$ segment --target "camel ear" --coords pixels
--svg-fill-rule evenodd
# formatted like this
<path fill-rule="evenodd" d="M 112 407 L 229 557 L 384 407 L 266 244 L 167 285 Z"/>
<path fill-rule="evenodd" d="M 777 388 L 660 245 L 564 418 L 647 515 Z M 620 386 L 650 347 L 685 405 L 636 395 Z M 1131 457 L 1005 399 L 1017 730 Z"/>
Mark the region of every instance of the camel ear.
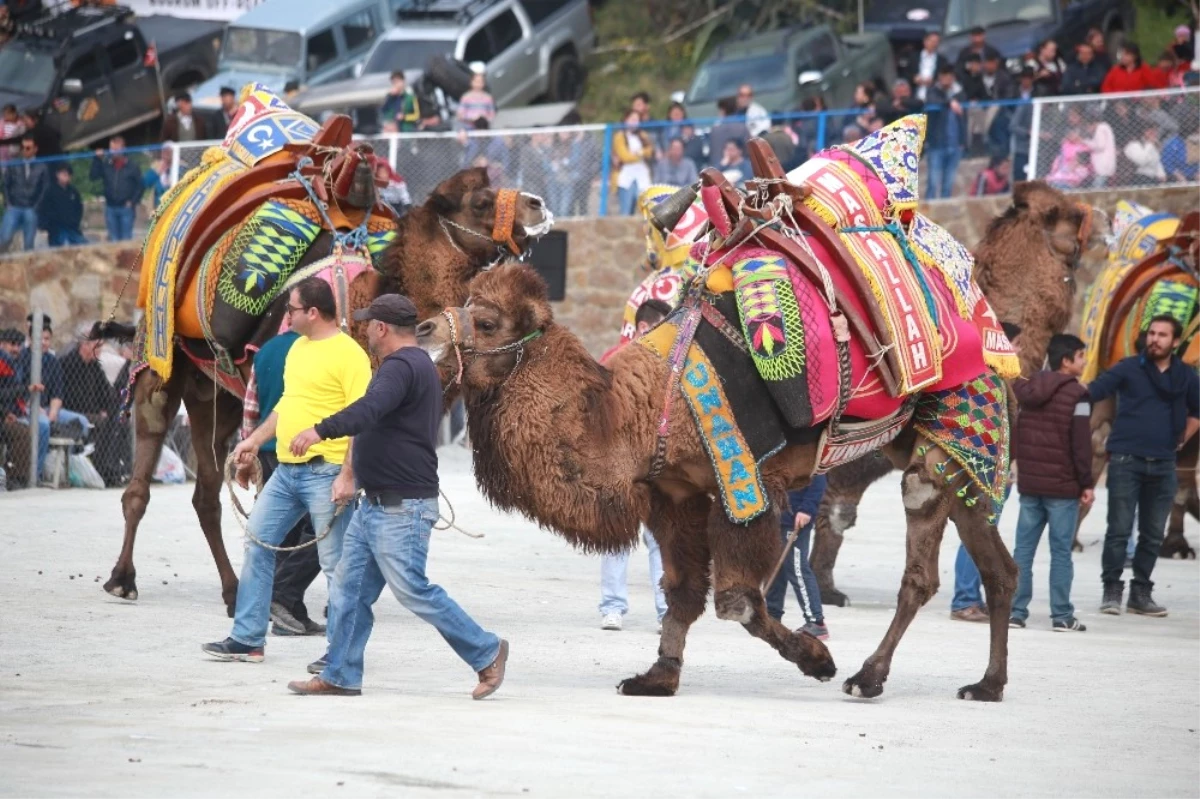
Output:
<path fill-rule="evenodd" d="M 1015 184 L 1013 191 L 1013 204 L 1016 208 L 1028 211 L 1040 217 L 1044 217 L 1054 210 L 1058 209 L 1063 201 L 1063 195 L 1042 181 L 1023 181 Z"/>

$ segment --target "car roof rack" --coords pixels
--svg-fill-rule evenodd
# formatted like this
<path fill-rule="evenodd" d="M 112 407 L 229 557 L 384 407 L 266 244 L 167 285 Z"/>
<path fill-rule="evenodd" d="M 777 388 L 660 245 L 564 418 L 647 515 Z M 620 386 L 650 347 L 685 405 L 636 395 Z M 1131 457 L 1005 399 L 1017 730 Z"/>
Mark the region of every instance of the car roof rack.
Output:
<path fill-rule="evenodd" d="M 500 0 L 410 0 L 409 4 L 397 8 L 396 17 L 398 21 L 439 21 L 466 24 L 487 8 L 496 4 Z"/>
<path fill-rule="evenodd" d="M 47 13 L 17 24 L 15 28 L 17 36 L 57 43 L 62 43 L 114 24 L 126 21 L 134 16 L 132 9 L 124 6 L 73 6 L 69 0 L 63 0 L 46 8 Z"/>

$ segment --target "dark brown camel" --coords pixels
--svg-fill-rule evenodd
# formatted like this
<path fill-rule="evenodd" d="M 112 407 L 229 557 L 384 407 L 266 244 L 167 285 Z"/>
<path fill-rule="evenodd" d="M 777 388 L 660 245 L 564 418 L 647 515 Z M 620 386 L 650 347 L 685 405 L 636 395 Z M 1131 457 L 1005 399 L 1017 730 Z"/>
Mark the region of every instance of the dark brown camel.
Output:
<path fill-rule="evenodd" d="M 719 491 L 712 466 L 693 423 L 671 425 L 661 475 L 650 477 L 660 414 L 667 396 L 670 369 L 666 362 L 641 345 L 626 346 L 602 367 L 572 333 L 554 323 L 543 280 L 527 266 L 507 263 L 473 279 L 468 304 L 422 323 L 418 337 L 449 381 L 462 365 L 462 393 L 467 404 L 476 480 L 483 494 L 500 509 L 516 510 L 589 552 L 610 552 L 634 545 L 640 520 L 654 531 L 662 552 L 667 609 L 657 659 L 647 672 L 621 681 L 618 690 L 627 695 L 670 696 L 678 690 L 687 631 L 704 610 L 711 588 L 719 618 L 736 621 L 806 673 L 823 681 L 833 678 L 836 669 L 825 645 L 814 637 L 791 631 L 768 616 L 761 588 L 779 558 L 778 507 L 788 488 L 807 484 L 816 460 L 816 443 L 791 444 L 762 464 L 762 475 L 774 508 L 746 525 L 734 525 L 714 497 Z M 987 518 L 986 502 L 971 507 L 954 497 L 965 477 L 944 478 L 936 468 L 948 459 L 939 448 L 917 447 L 918 436 L 911 426 L 887 451 L 906 470 L 902 481 L 908 526 L 907 560 L 897 611 L 887 635 L 859 672 L 844 682 L 843 691 L 857 697 L 878 697 L 889 674 L 893 652 L 918 609 L 938 590 L 937 551 L 947 520 L 952 520 L 980 568 L 991 608 L 991 654 L 983 680 L 959 689 L 959 698 L 999 702 L 1007 680 L 1007 623 L 1017 569 Z M 673 419 L 689 419 L 686 401 L 678 392 L 671 398 Z"/>
<path fill-rule="evenodd" d="M 1020 353 L 1023 374 L 1029 375 L 1041 369 L 1051 335 L 1064 331 L 1071 317 L 1075 288 L 1075 274 L 1082 252 L 1103 244 L 1110 228 L 1107 217 L 1102 210 L 1079 205 L 1061 192 L 1039 181 L 1016 184 L 1011 208 L 993 221 L 974 251 L 976 279 L 999 319 L 1021 326 Z M 818 581 L 823 603 L 839 606 L 848 604 L 848 597 L 835 587 L 833 570 L 846 531 L 856 524 L 858 504 L 867 488 L 891 471 L 885 458 L 874 455 L 832 470 L 817 519 L 810 561 Z"/>
<path fill-rule="evenodd" d="M 238 582 L 222 540 L 220 495 L 227 444 L 240 425 L 242 410 L 241 398 L 222 390 L 177 348 L 172 376 L 165 382 L 148 368 L 139 375 L 133 387 L 131 407 L 137 432 L 132 480 L 121 497 L 126 527 L 121 552 L 104 589 L 112 595 L 131 600 L 138 599 L 133 553 L 137 532 L 150 498 L 150 480 L 159 457 L 168 428 L 182 401 L 189 417 L 197 463 L 193 505 L 217 567 L 223 601 L 232 617 Z M 364 307 L 381 292 L 394 290 L 411 296 L 424 318 L 466 300 L 466 283 L 483 268 L 499 259 L 498 243 L 492 240 L 497 193 L 489 184 L 485 168 L 464 170 L 440 184 L 425 203 L 398 221 L 398 236 L 386 255 L 381 274 L 365 273 L 351 288 L 351 307 Z M 518 198 L 513 240 L 523 250 L 533 236 L 544 234 L 552 220 L 540 198 L 524 193 Z M 277 331 L 287 298 L 281 295 L 264 316 L 262 328 Z M 326 256 L 330 250 L 330 235 L 324 232 L 311 248 L 300 266 Z M 248 361 L 243 368 L 248 377 Z"/>

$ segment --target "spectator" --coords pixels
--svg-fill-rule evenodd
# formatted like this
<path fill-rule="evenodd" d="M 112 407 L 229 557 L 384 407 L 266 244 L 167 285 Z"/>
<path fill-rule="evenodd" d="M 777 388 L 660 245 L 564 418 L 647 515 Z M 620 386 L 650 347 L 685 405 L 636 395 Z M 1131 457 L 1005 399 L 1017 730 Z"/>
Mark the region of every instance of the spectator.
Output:
<path fill-rule="evenodd" d="M 633 215 L 640 192 L 651 185 L 651 176 L 649 166 L 654 154 L 654 147 L 648 134 L 640 128 L 642 117 L 636 109 L 631 108 L 626 114 L 624 120 L 624 128 L 615 134 L 613 140 L 613 154 L 617 167 L 615 178 L 618 195 L 619 212 L 623 215 Z"/>
<path fill-rule="evenodd" d="M 968 62 L 971 56 L 977 56 L 981 64 L 991 58 L 998 61 L 1002 58 L 1000 52 L 986 41 L 986 31 L 983 27 L 977 26 L 968 31 L 969 39 L 968 44 L 959 51 L 955 64 L 955 73 L 959 82 L 965 86 L 968 73 Z"/>
<path fill-rule="evenodd" d="M 844 127 L 842 131 L 842 144 L 853 144 L 861 139 L 864 134 L 861 128 L 854 124 L 851 124 Z"/>
<path fill-rule="evenodd" d="M 852 112 L 843 118 L 841 125 L 843 129 L 847 126 L 853 124 L 864 130 L 870 125 L 870 120 L 877 116 L 876 105 L 879 99 L 876 95 L 873 81 L 866 81 L 856 85 L 854 92 L 854 104 Z"/>
<path fill-rule="evenodd" d="M 110 139 L 110 147 L 107 155 L 103 149 L 96 149 L 90 173 L 91 179 L 102 181 L 106 207 L 106 224 L 109 241 L 126 241 L 132 238 L 135 208 L 143 193 L 142 177 L 136 165 L 131 162 L 124 151 L 125 142 L 122 136 L 115 136 Z"/>
<path fill-rule="evenodd" d="M 143 189 L 151 191 L 153 199 L 153 207 L 156 209 L 167 189 L 167 168 L 165 158 L 160 156 L 151 163 L 143 174 Z"/>
<path fill-rule="evenodd" d="M 588 216 L 590 197 L 594 196 L 592 184 L 593 169 L 601 162 L 601 153 L 599 143 L 595 135 L 586 131 L 576 131 L 565 134 L 571 139 L 571 168 L 570 173 L 572 178 L 569 209 L 566 216 Z M 572 110 L 561 121 L 561 125 L 579 125 L 583 123 L 578 111 Z"/>
<path fill-rule="evenodd" d="M 118 393 L 106 376 L 99 360 L 102 341 L 81 340 L 75 349 L 61 359 L 64 382 L 63 407 L 62 414 L 77 414 L 86 418 L 87 426 L 91 428 L 94 448 L 92 462 L 107 486 L 119 485 L 130 470 L 131 455 L 128 426 L 120 418 Z"/>
<path fill-rule="evenodd" d="M 1101 64 L 1097 62 L 1093 48 L 1088 43 L 1082 43 L 1076 47 L 1076 61 L 1068 67 L 1062 78 L 1061 90 L 1064 95 L 1077 95 L 1098 93 L 1105 78 L 1106 72 Z"/>
<path fill-rule="evenodd" d="M 745 83 L 740 86 L 736 95 L 737 115 L 745 117 L 745 123 L 751 137 L 760 136 L 770 128 L 770 118 L 765 108 L 754 100 L 754 93 L 751 84 Z"/>
<path fill-rule="evenodd" d="M 471 77 L 470 88 L 460 99 L 457 111 L 457 120 L 460 127 L 469 129 L 477 118 L 486 118 L 490 124 L 494 120 L 496 111 L 494 99 L 487 90 L 485 73 L 479 72 L 474 72 Z"/>
<path fill-rule="evenodd" d="M 920 112 L 924 106 L 923 102 L 913 97 L 912 88 L 907 80 L 900 78 L 894 81 L 891 98 L 877 108 L 877 115 L 882 118 L 885 125 L 890 124 L 907 115 Z"/>
<path fill-rule="evenodd" d="M 1174 40 L 1171 46 L 1171 51 L 1183 67 L 1189 68 L 1195 58 L 1195 48 L 1192 36 L 1192 29 L 1187 25 L 1178 25 L 1174 31 Z"/>
<path fill-rule="evenodd" d="M 517 176 L 517 184 L 522 190 L 543 198 L 548 198 L 549 180 L 553 157 L 554 137 L 550 133 L 536 132 L 517 144 L 519 174 Z"/>
<path fill-rule="evenodd" d="M 1138 117 L 1143 123 L 1155 125 L 1164 136 L 1169 136 L 1179 131 L 1179 123 L 1174 116 L 1162 107 L 1162 99 L 1158 96 L 1147 96 L 1138 100 Z"/>
<path fill-rule="evenodd" d="M 23 127 L 24 132 L 11 137 L 0 139 L 0 147 L 9 146 L 20 146 L 25 135 L 32 135 L 37 146 L 37 151 L 40 157 L 47 158 L 62 155 L 61 137 L 57 131 L 51 126 L 40 124 L 40 113 L 36 108 L 25 109 L 20 118 L 20 122 Z"/>
<path fill-rule="evenodd" d="M 672 102 L 668 109 L 667 116 L 668 124 L 658 129 L 657 144 L 659 152 L 666 152 L 672 139 L 683 138 L 683 124 L 687 117 L 686 107 L 680 102 Z"/>
<path fill-rule="evenodd" d="M 923 42 L 923 47 L 916 61 L 914 74 L 911 76 L 913 85 L 917 86 L 916 93 L 916 98 L 924 103 L 928 101 L 928 89 L 936 83 L 937 77 L 944 68 L 950 68 L 952 76 L 954 72 L 953 67 L 946 58 L 938 53 L 941 38 L 938 32 L 930 32 L 925 35 Z"/>
<path fill-rule="evenodd" d="M 1195 162 L 1189 162 L 1187 155 L 1187 143 L 1183 135 L 1177 132 L 1170 135 L 1163 144 L 1161 155 L 1161 160 L 1168 182 L 1195 182 L 1200 176 L 1200 166 Z M 1196 138 L 1195 129 L 1196 125 L 1193 121 L 1192 126 L 1192 138 Z"/>
<path fill-rule="evenodd" d="M 62 405 L 63 383 L 61 364 L 51 350 L 52 336 L 52 325 L 50 317 L 43 317 L 43 329 L 41 333 L 41 383 L 32 384 L 32 313 L 27 318 L 28 343 L 19 352 L 17 359 L 17 371 L 23 390 L 17 401 L 14 414 L 17 421 L 25 427 L 25 435 L 28 436 L 28 427 L 32 418 L 31 391 L 39 391 L 39 407 L 43 410 L 36 415 L 38 427 L 38 441 L 37 466 L 39 475 L 43 472 L 49 452 L 49 441 L 51 424 L 57 422 Z"/>
<path fill-rule="evenodd" d="M 56 165 L 54 182 L 50 183 L 43 198 L 39 213 L 41 226 L 48 230 L 48 242 L 50 247 L 57 247 L 67 245 L 81 245 L 89 243 L 81 231 L 83 205 L 80 193 L 72 183 L 72 172 L 70 164 L 66 162 L 60 162 Z"/>
<path fill-rule="evenodd" d="M 1123 150 L 1125 157 L 1133 164 L 1135 171 L 1133 185 L 1155 185 L 1165 182 L 1167 176 L 1163 166 L 1159 146 L 1159 130 L 1154 124 L 1145 124 L 1140 139 L 1128 143 Z"/>
<path fill-rule="evenodd" d="M 960 78 L 956 70 L 956 76 L 966 100 L 970 102 L 980 102 L 987 99 L 987 92 L 983 82 L 982 60 L 978 54 L 973 53 L 968 55 L 963 65 L 963 73 Z"/>
<path fill-rule="evenodd" d="M 1057 44 L 1054 40 L 1048 39 L 1039 44 L 1034 58 L 1027 62 L 1027 66 L 1034 70 L 1034 81 L 1035 93 L 1039 96 L 1054 96 L 1060 93 L 1062 79 L 1067 66 L 1059 56 Z"/>
<path fill-rule="evenodd" d="M 1089 385 L 1088 394 L 1093 404 L 1116 395 L 1116 414 L 1106 446 L 1108 454 L 1108 515 L 1102 562 L 1103 597 L 1100 611 L 1107 614 L 1119 615 L 1124 585 L 1121 579 L 1135 512 L 1138 520 L 1139 534 L 1133 565 L 1133 577 L 1127 610 L 1149 616 L 1167 616 L 1167 610 L 1153 602 L 1151 577 L 1162 544 L 1165 524 L 1176 490 L 1176 452 L 1200 429 L 1200 383 L 1195 370 L 1187 367 L 1175 353 L 1181 342 L 1182 324 L 1170 315 L 1162 315 L 1152 318 L 1146 330 L 1146 345 L 1142 353 L 1118 362 Z"/>
<path fill-rule="evenodd" d="M 659 160 L 655 166 L 654 173 L 654 182 L 667 185 L 680 186 L 690 185 L 698 180 L 698 172 L 695 163 L 685 155 L 685 149 L 683 141 L 676 137 L 669 142 L 666 152 L 666 157 Z"/>
<path fill-rule="evenodd" d="M 1049 526 L 1050 572 L 1050 613 L 1054 631 L 1085 631 L 1086 627 L 1077 620 L 1069 597 L 1073 578 L 1072 549 L 1080 506 L 1090 507 L 1094 500 L 1090 420 L 1091 408 L 1087 390 L 1078 380 L 1084 369 L 1085 342 L 1070 334 L 1055 334 L 1048 345 L 1048 370 L 1014 382 L 1013 389 L 1020 408 L 1020 424 L 1016 426 L 1015 450 L 1019 453 L 1018 489 L 1020 494 L 1020 511 L 1013 554 L 1018 567 L 1018 583 L 1010 618 L 1010 627 L 1025 627 L 1033 591 L 1033 559 L 1044 529 Z"/>
<path fill-rule="evenodd" d="M 929 174 L 927 183 L 925 199 L 949 198 L 953 192 L 955 178 L 966 141 L 967 129 L 963 106 L 963 95 L 957 91 L 953 67 L 946 64 L 941 69 L 936 83 L 930 87 L 927 96 L 930 105 L 937 109 L 929 111 L 925 147 Z"/>
<path fill-rule="evenodd" d="M 1177 62 L 1172 52 L 1168 50 L 1160 55 L 1156 65 L 1150 68 L 1152 79 L 1149 89 L 1161 90 L 1169 87 L 1175 73 Z"/>
<path fill-rule="evenodd" d="M 412 200 L 406 182 L 390 165 L 385 158 L 376 159 L 375 174 L 377 185 L 383 182 L 383 186 L 379 191 L 381 199 L 399 216 L 403 216 L 412 205 Z"/>
<path fill-rule="evenodd" d="M 717 108 L 718 118 L 709 133 L 709 165 L 718 166 L 725 153 L 725 143 L 733 138 L 743 143 L 749 139 L 749 131 L 743 119 L 737 116 L 737 100 L 732 97 L 718 99 Z"/>
<path fill-rule="evenodd" d="M 679 139 L 684 143 L 685 154 L 697 167 L 708 162 L 707 152 L 708 146 L 707 137 L 697 134 L 693 125 L 686 124 L 681 126 Z"/>
<path fill-rule="evenodd" d="M 201 141 L 210 139 L 207 121 L 204 117 L 196 114 L 194 109 L 191 95 L 184 91 L 175 97 L 176 110 L 167 116 L 163 124 L 162 141 L 167 142 L 186 142 Z"/>
<path fill-rule="evenodd" d="M 1092 186 L 1096 188 L 1103 188 L 1113 179 L 1117 169 L 1117 147 L 1112 128 L 1104 119 L 1104 112 L 1099 108 L 1090 108 L 1088 114 L 1085 129 L 1087 136 L 1085 142 L 1090 153 L 1091 166 L 1094 172 Z"/>
<path fill-rule="evenodd" d="M 717 167 L 731 184 L 738 186 L 747 178 L 752 176 L 748 165 L 745 160 L 744 146 L 740 140 L 730 139 L 725 142 L 722 158 Z"/>
<path fill-rule="evenodd" d="M 1009 72 L 1003 68 L 1003 60 L 997 55 L 992 55 L 983 60 L 980 78 L 985 90 L 985 100 L 1004 100 L 1012 97 L 1014 91 L 1012 78 Z"/>
<path fill-rule="evenodd" d="M 1050 172 L 1046 179 L 1050 185 L 1060 189 L 1078 189 L 1090 181 L 1092 176 L 1089 148 L 1081 133 L 1081 119 L 1077 109 L 1071 108 L 1068 114 L 1069 128 L 1060 145 L 1060 151 L 1052 163 Z"/>
<path fill-rule="evenodd" d="M 22 230 L 24 250 L 29 251 L 34 249 L 38 225 L 38 209 L 50 182 L 46 164 L 37 161 L 37 145 L 32 135 L 26 134 L 21 141 L 22 161 L 8 165 L 4 170 L 3 181 L 4 194 L 7 206 L 0 224 L 0 252 L 6 251 L 18 230 Z"/>
<path fill-rule="evenodd" d="M 284 86 L 283 95 L 284 101 L 289 103 L 300 93 L 300 84 L 298 80 L 293 79 L 286 82 Z"/>
<path fill-rule="evenodd" d="M 1015 181 L 1027 180 L 1027 167 L 1029 158 L 1032 127 L 1032 104 L 1028 101 L 1032 99 L 1034 92 L 1033 84 L 1034 78 L 1033 70 L 1026 68 L 1020 73 L 1015 91 L 1015 98 L 1026 102 L 1017 107 L 1010 120 L 1011 150 L 1013 162 L 1012 170 Z"/>
<path fill-rule="evenodd" d="M 552 135 L 548 165 L 547 190 L 546 201 L 552 212 L 557 216 L 567 216 L 571 214 L 573 199 L 572 195 L 576 183 L 579 179 L 579 164 L 577 158 L 580 151 L 575 134 L 570 131 L 560 131 Z"/>
<path fill-rule="evenodd" d="M 6 451 L 4 461 L 0 463 L 7 475 L 7 485 L 0 487 L 12 490 L 25 486 L 30 467 L 30 438 L 28 426 L 18 421 L 18 402 L 27 389 L 20 371 L 19 361 L 23 337 L 18 330 L 9 328 L 0 331 L 0 443 Z"/>
<path fill-rule="evenodd" d="M 395 130 L 401 132 L 411 132 L 417 130 L 422 119 L 420 105 L 415 95 L 408 90 L 404 73 L 400 71 L 393 71 L 391 75 L 391 87 L 380 110 L 380 120 L 395 126 Z"/>
<path fill-rule="evenodd" d="M 1119 56 L 1119 62 L 1110 69 L 1102 84 L 1101 91 L 1105 93 L 1135 92 L 1144 91 L 1150 88 L 1154 81 L 1154 77 L 1150 68 L 1143 63 L 1138 45 L 1130 42 L 1123 44 Z"/>
<path fill-rule="evenodd" d="M 822 96 L 818 94 L 807 97 L 802 101 L 798 111 L 805 115 L 792 123 L 792 131 L 796 134 L 798 155 L 802 159 L 809 157 L 825 144 L 819 140 L 820 130 L 820 119 L 818 115 L 827 109 Z"/>
<path fill-rule="evenodd" d="M 809 546 L 813 523 L 827 486 L 827 477 L 823 474 L 813 475 L 808 486 L 803 489 L 788 492 L 788 507 L 780 513 L 781 538 L 786 545 L 792 531 L 797 531 L 797 537 L 790 550 L 784 552 L 783 568 L 769 588 L 765 597 L 769 615 L 777 621 L 782 619 L 788 583 L 792 585 L 805 622 L 801 630 L 821 640 L 828 640 L 829 632 L 824 619 L 820 594 L 815 575 L 809 563 Z"/>
<path fill-rule="evenodd" d="M 3 117 L 0 123 L 0 139 L 9 140 L 18 139 L 25 133 L 25 125 L 20 119 L 15 105 L 8 104 L 3 107 Z M 19 158 L 21 152 L 19 139 L 17 143 L 0 146 L 0 163 Z"/>
<path fill-rule="evenodd" d="M 1011 190 L 1011 159 L 1006 155 L 993 155 L 990 160 L 987 168 L 981 171 L 970 192 L 972 196 L 984 196 L 1008 194 Z"/>
<path fill-rule="evenodd" d="M 799 166 L 803 159 L 797 159 L 798 147 L 798 139 L 794 131 L 781 122 L 772 127 L 763 137 L 777 157 L 786 172 Z"/>
<path fill-rule="evenodd" d="M 1085 42 L 1090 45 L 1093 51 L 1095 61 L 1103 72 L 1106 74 L 1113 66 L 1112 54 L 1108 52 L 1104 34 L 1099 28 L 1092 27 L 1088 32 L 1085 38 Z"/>
<path fill-rule="evenodd" d="M 219 90 L 220 103 L 219 132 L 222 139 L 226 134 L 238 109 L 237 100 L 237 94 L 232 87 L 224 86 Z M 289 85 L 293 90 L 293 95 L 299 89 L 295 81 L 289 81 L 288 86 L 285 86 L 285 100 L 291 100 L 287 93 Z"/>
<path fill-rule="evenodd" d="M 648 122 L 652 119 L 650 110 L 651 102 L 650 95 L 644 91 L 640 91 L 631 96 L 630 102 L 630 109 L 638 114 L 640 123 Z"/>
<path fill-rule="evenodd" d="M 487 167 L 490 182 L 497 186 L 509 172 L 509 151 L 501 136 L 484 135 L 468 136 L 467 131 L 459 131 L 458 140 L 464 149 L 461 161 L 463 167 Z M 486 118 L 479 118 L 473 123 L 476 131 L 485 132 L 489 130 L 490 126 Z"/>

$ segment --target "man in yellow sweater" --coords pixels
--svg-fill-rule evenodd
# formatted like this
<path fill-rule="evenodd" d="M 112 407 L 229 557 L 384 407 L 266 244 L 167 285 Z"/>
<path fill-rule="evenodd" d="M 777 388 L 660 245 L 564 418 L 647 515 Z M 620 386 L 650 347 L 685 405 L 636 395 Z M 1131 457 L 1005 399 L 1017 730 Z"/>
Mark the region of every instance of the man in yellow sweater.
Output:
<path fill-rule="evenodd" d="M 301 335 L 286 356 L 283 396 L 270 416 L 233 450 L 239 466 L 239 481 L 246 485 L 242 468 L 254 463 L 259 445 L 275 437 L 281 444 L 277 450 L 279 465 L 256 501 L 247 528 L 258 539 L 275 547 L 307 512 L 318 535 L 329 528 L 329 533 L 317 545 L 322 572 L 331 580 L 340 555 L 342 539 L 351 513 L 335 516 L 336 506 L 351 501 L 356 490 L 350 467 L 350 437 L 322 441 L 296 457 L 288 445 L 298 434 L 363 397 L 372 376 L 367 353 L 337 326 L 335 300 L 330 285 L 315 276 L 298 283 L 290 292 L 286 313 L 291 328 Z M 247 548 L 239 586 L 233 630 L 226 640 L 202 645 L 202 652 L 221 660 L 259 662 L 263 661 L 274 575 L 274 553 L 252 542 Z"/>

